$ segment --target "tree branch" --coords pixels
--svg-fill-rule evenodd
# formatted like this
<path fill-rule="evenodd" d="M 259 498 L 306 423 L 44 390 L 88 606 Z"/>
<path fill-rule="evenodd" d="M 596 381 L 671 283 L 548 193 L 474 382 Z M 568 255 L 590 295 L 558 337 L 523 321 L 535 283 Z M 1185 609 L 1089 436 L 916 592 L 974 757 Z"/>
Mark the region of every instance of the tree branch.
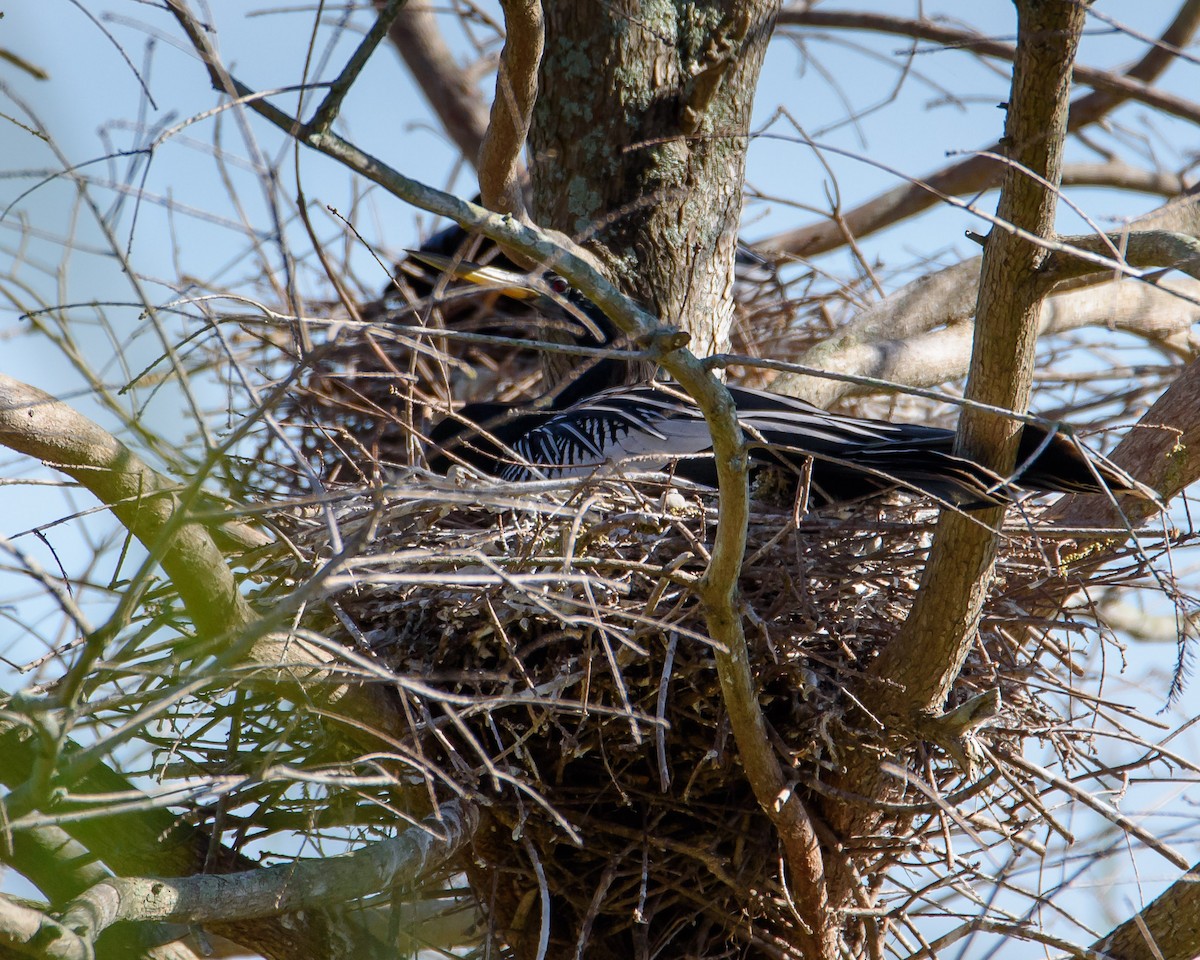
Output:
<path fill-rule="evenodd" d="M 234 924 L 344 904 L 403 885 L 412 887 L 446 864 L 477 831 L 479 814 L 475 805 L 444 804 L 436 815 L 394 838 L 371 843 L 349 854 L 306 860 L 236 873 L 172 878 L 114 877 L 100 881 L 69 903 L 58 920 L 8 897 L 0 896 L 0 945 L 32 956 L 70 960 L 93 960 L 98 937 L 118 921 L 202 924 L 224 929 Z M 280 955 L 278 951 L 266 950 L 266 955 Z"/>
<path fill-rule="evenodd" d="M 797 363 L 839 374 L 885 380 L 908 386 L 925 387 L 959 378 L 967 373 L 981 259 L 973 258 L 921 278 L 866 308 L 854 320 L 806 352 Z M 1191 355 L 1190 326 L 1196 322 L 1200 289 L 1186 280 L 1177 280 L 1166 286 L 1127 280 L 1052 295 L 1042 313 L 1039 333 L 1061 332 L 1098 323 L 1171 345 L 1177 352 Z M 1159 268 L 1179 269 L 1200 280 L 1200 241 L 1184 234 L 1165 230 L 1146 230 L 1095 237 L 1091 235 L 1056 238 L 1039 282 L 1052 284 L 1109 271 L 1113 248 L 1121 251 L 1120 264 L 1137 273 Z M 774 380 L 771 388 L 826 407 L 854 389 L 853 383 L 787 371 Z M 1074 249 L 1087 257 L 1071 255 Z"/>
<path fill-rule="evenodd" d="M 942 515 L 914 607 L 896 639 L 885 649 L 870 672 L 876 678 L 899 678 L 904 691 L 885 713 L 918 713 L 941 708 L 974 632 L 990 578 L 1003 507 L 969 518 L 952 511 Z M 1068 103 L 1069 71 L 1084 22 L 1084 7 L 1069 0 L 1042 3 L 1018 0 L 1018 49 L 1005 137 L 1015 162 L 1006 176 L 996 216 L 1035 236 L 1052 237 Z M 1028 407 L 1039 316 L 1046 289 L 1037 281 L 1047 257 L 1046 250 L 1009 231 L 993 229 L 988 238 L 982 263 L 975 340 L 966 394 L 968 399 L 994 408 L 1023 411 Z M 956 452 L 1004 476 L 1014 469 L 1021 424 L 975 407 L 967 407 L 960 418 Z"/>
<path fill-rule="evenodd" d="M 1200 360 L 1194 360 L 1151 407 L 1134 428 L 1127 432 L 1109 457 L 1138 480 L 1155 490 L 1164 501 L 1169 500 L 1200 478 Z M 1076 564 L 1086 559 L 1088 565 L 1105 561 L 1113 548 L 1127 541 L 1127 528 L 1135 528 L 1160 509 L 1150 500 L 1123 500 L 1117 507 L 1104 495 L 1066 497 L 1051 507 L 1044 519 L 1061 526 L 1114 530 L 1114 537 L 1096 540 L 1077 551 Z M 1062 581 L 1067 593 L 1074 593 L 1077 577 Z"/>
<path fill-rule="evenodd" d="M 835 960 L 838 940 L 834 926 L 823 921 L 830 909 L 823 857 L 812 819 L 797 793 L 789 787 L 767 731 L 743 628 L 738 586 L 745 549 L 749 507 L 747 460 L 729 392 L 709 375 L 700 381 L 684 385 L 705 411 L 713 437 L 719 484 L 718 526 L 710 562 L 698 589 L 705 613 L 723 699 L 745 773 L 758 802 L 778 830 L 785 851 L 794 898 L 806 929 L 797 937 L 806 956 L 818 960 Z M 721 416 L 709 418 L 709 409 L 718 408 Z"/>
<path fill-rule="evenodd" d="M 71 841 L 60 849 L 76 856 L 77 863 L 101 863 L 114 873 L 127 875 L 158 874 L 225 873 L 254 868 L 254 862 L 221 844 L 214 844 L 212 837 L 160 807 L 94 818 L 71 820 L 60 829 Z M 213 925 L 213 931 L 274 960 L 304 960 L 320 953 L 330 939 L 327 918 L 316 910 L 283 921 L 271 920 Z M 0 724 L 0 782 L 12 790 L 26 785 L 36 761 L 36 745 L 17 726 Z M 52 865 L 27 875 L 55 902 L 63 902 L 103 879 L 93 874 L 98 867 L 56 870 Z M 100 795 L 128 794 L 137 790 L 129 780 L 101 763 L 94 765 L 73 788 L 81 794 Z M 38 828 L 13 833 L 13 863 L 23 871 L 38 854 L 28 848 L 30 844 L 44 844 L 59 828 Z M 64 752 L 69 754 L 73 745 L 67 743 Z"/>
<path fill-rule="evenodd" d="M 408 0 L 387 0 L 382 5 L 376 21 L 361 42 L 336 80 L 332 82 L 326 96 L 315 112 L 312 122 L 315 129 L 327 131 L 337 116 L 345 97 L 365 66 L 369 58 L 388 31 L 400 8 Z"/>
<path fill-rule="evenodd" d="M 388 34 L 448 135 L 467 161 L 473 165 L 477 163 L 488 126 L 488 109 L 472 79 L 457 64 L 456 58 L 441 36 L 432 8 L 424 4 L 404 8 L 392 22 Z"/>
<path fill-rule="evenodd" d="M 1200 280 L 1200 240 L 1189 235 L 1163 230 L 1146 230 L 1133 233 L 1120 233 L 1062 238 L 1058 241 L 1059 249 L 1053 250 L 1043 263 L 1040 281 L 1046 289 L 1073 279 L 1111 271 L 1114 259 L 1120 267 L 1176 269 Z M 1114 251 L 1119 251 L 1119 256 L 1114 257 Z"/>
<path fill-rule="evenodd" d="M 977 314 L 979 319 L 967 393 L 968 399 L 1002 409 L 1025 410 L 1031 382 L 1038 315 L 1044 294 L 1036 281 L 1046 250 L 1025 237 L 1051 237 L 1063 143 L 1066 133 L 1070 68 L 1084 23 L 1084 8 L 1070 0 L 1018 0 L 1018 46 L 1005 137 L 1011 160 L 1001 193 L 998 218 L 1019 230 L 993 229 L 986 242 Z M 956 511 L 942 513 L 922 580 L 906 623 L 871 666 L 857 693 L 869 712 L 883 724 L 883 735 L 899 745 L 908 741 L 920 717 L 940 713 L 974 632 L 993 566 L 1001 508 L 994 508 L 969 519 Z M 956 451 L 1005 476 L 1013 470 L 1020 424 L 984 410 L 968 406 L 961 417 Z M 858 748 L 847 755 L 845 770 L 834 785 L 865 798 L 883 798 L 889 787 L 874 752 Z M 876 813 L 862 803 L 831 807 L 828 815 L 837 835 L 847 839 L 868 833 Z M 839 895 L 848 899 L 853 889 L 853 878 L 841 877 Z"/>
<path fill-rule="evenodd" d="M 0 444 L 39 459 L 76 480 L 110 508 L 127 530 L 143 543 L 177 589 L 196 631 L 206 640 L 238 638 L 238 645 L 226 647 L 223 656 L 245 656 L 276 674 L 289 666 L 310 668 L 323 678 L 336 663 L 329 654 L 269 634 L 269 625 L 255 615 L 243 597 L 225 559 L 204 526 L 188 518 L 184 488 L 159 475 L 99 425 L 44 392 L 0 374 Z M 381 689 L 373 685 L 352 687 L 342 684 L 322 689 L 293 676 L 310 697 L 327 704 L 335 703 L 351 716 L 370 721 L 376 729 L 397 730 L 396 709 Z"/>
<path fill-rule="evenodd" d="M 506 26 L 506 39 L 497 73 L 495 98 L 492 105 L 490 121 L 479 155 L 479 181 L 483 205 L 502 213 L 521 214 L 525 208 L 522 185 L 523 169 L 521 157 L 527 137 L 537 94 L 538 74 L 544 43 L 544 25 L 541 0 L 502 0 Z"/>
<path fill-rule="evenodd" d="M 64 902 L 82 890 L 106 878 L 109 873 L 85 846 L 60 827 L 47 826 L 12 831 L 10 845 L 3 858 L 54 902 Z M 0 781 L 11 784 L 11 778 L 3 777 Z"/>
<path fill-rule="evenodd" d="M 1198 864 L 1141 911 L 1118 926 L 1105 937 L 1093 944 L 1091 948 L 1095 953 L 1113 960 L 1193 960 L 1200 945 L 1200 864 Z"/>
<path fill-rule="evenodd" d="M 1113 71 L 1074 64 L 1071 82 L 1117 98 L 1117 102 L 1140 102 L 1158 111 L 1195 122 L 1200 116 L 1200 104 L 1177 97 L 1148 85 L 1187 44 L 1191 34 L 1200 24 L 1200 4 L 1186 3 L 1160 41 L 1137 65 L 1123 75 Z M 931 42 L 949 49 L 962 50 L 1010 61 L 1016 56 L 1016 48 L 973 31 L 955 29 L 931 20 L 906 18 L 871 12 L 784 8 L 777 22 L 781 26 L 799 26 L 868 31 L 908 37 Z"/>
<path fill-rule="evenodd" d="M 812 224 L 755 243 L 755 249 L 767 254 L 787 253 L 798 256 L 814 256 L 842 246 L 848 233 L 858 239 L 921 212 L 937 203 L 940 196 L 953 196 L 981 191 L 996 185 L 1004 171 L 1002 165 L 987 157 L 975 155 L 913 181 L 894 188 L 841 214 L 838 220 Z M 1104 90 L 1096 89 L 1071 104 L 1068 130 L 1073 132 L 1099 120 L 1137 92 L 1149 92 L 1151 84 L 1173 59 L 1170 48 L 1184 48 L 1200 25 L 1200 0 L 1187 0 L 1155 46 L 1122 77 L 1114 77 Z M 984 153 L 1004 153 L 1001 143 L 984 148 Z M 1187 112 L 1196 114 L 1200 106 L 1188 103 Z"/>
<path fill-rule="evenodd" d="M 1193 361 L 1117 446 L 1109 458 L 1169 500 L 1200 478 L 1200 360 Z M 1078 527 L 1113 530 L 1113 534 L 1080 540 L 1072 551 L 1064 544 L 1064 575 L 1054 581 L 1059 590 L 1049 592 L 1029 614 L 1030 622 L 1053 618 L 1090 572 L 1105 564 L 1128 538 L 1128 533 L 1158 512 L 1155 503 L 1145 500 L 1128 500 L 1117 506 L 1107 497 L 1093 495 L 1064 498 L 1052 506 L 1043 519 L 1066 528 Z M 1200 884 L 1197 880 L 1199 866 L 1195 866 L 1144 909 L 1114 929 L 1091 948 L 1099 954 L 1119 960 L 1191 960 L 1200 948 Z"/>
<path fill-rule="evenodd" d="M 67 927 L 41 911 L 21 903 L 8 896 L 0 895 L 0 950 L 10 950 L 25 956 L 37 957 L 46 960 L 94 960 L 94 952 L 84 938 L 77 936 Z"/>
<path fill-rule="evenodd" d="M 479 815 L 474 804 L 447 803 L 433 816 L 392 839 L 375 841 L 349 854 L 304 860 L 239 873 L 172 878 L 113 878 L 97 884 L 66 906 L 61 923 L 91 944 L 106 928 L 119 921 L 154 921 L 177 923 L 229 923 L 335 906 L 405 885 L 413 886 L 452 859 L 477 830 Z"/>
<path fill-rule="evenodd" d="M 1061 186 L 1099 186 L 1170 197 L 1178 196 L 1189 189 L 1190 183 L 1179 175 L 1160 170 L 1148 170 L 1115 159 L 1100 163 L 1077 163 L 1064 165 Z"/>
<path fill-rule="evenodd" d="M 42 391 L 0 373 L 0 444 L 42 461 L 76 480 L 110 508 L 125 527 L 155 556 L 178 590 L 197 631 L 208 638 L 238 632 L 254 619 L 226 563 L 204 525 L 185 519 L 180 497 L 183 487 L 158 475 L 100 426 Z"/>
<path fill-rule="evenodd" d="M 95 423 L 41 391 L 0 375 L 0 443 L 39 459 L 73 477 L 105 503 L 157 559 L 178 590 L 198 631 L 208 638 L 237 637 L 240 642 L 227 648 L 215 662 L 244 656 L 286 677 L 279 690 L 296 684 L 305 692 L 297 699 L 337 705 L 342 714 L 365 722 L 346 725 L 351 737 L 368 741 L 372 750 L 379 744 L 374 730 L 398 730 L 397 707 L 380 685 L 316 685 L 288 670 L 288 664 L 318 669 L 321 679 L 327 675 L 334 658 L 320 655 L 301 644 L 283 642 L 266 634 L 265 621 L 257 620 L 242 597 L 223 557 L 202 525 L 186 519 L 185 498 L 181 498 L 179 486 L 158 475 Z M 0 771 L 12 791 L 6 799 L 9 814 L 43 800 L 28 778 L 12 768 L 18 757 L 29 753 L 33 769 L 35 747 L 13 721 L 0 722 L 0 743 L 5 743 Z M 126 819 L 115 850 L 103 831 L 93 832 L 85 820 L 67 831 L 116 870 L 115 857 L 130 854 L 133 821 Z M 322 939 L 307 922 L 303 931 L 293 923 L 293 938 L 304 946 L 300 954 L 264 947 L 275 932 L 269 927 L 229 930 L 230 934 L 276 958 L 303 955 Z M 68 753 L 69 762 L 60 769 L 66 787 L 96 775 L 108 745 Z M 211 840 L 201 838 L 202 851 L 188 848 L 195 857 L 188 865 L 197 868 L 211 851 Z M 159 827 L 147 844 L 157 858 L 162 854 L 166 830 Z M 70 674 L 74 677 L 90 658 L 83 657 Z M 111 785 L 94 793 L 114 792 Z"/>

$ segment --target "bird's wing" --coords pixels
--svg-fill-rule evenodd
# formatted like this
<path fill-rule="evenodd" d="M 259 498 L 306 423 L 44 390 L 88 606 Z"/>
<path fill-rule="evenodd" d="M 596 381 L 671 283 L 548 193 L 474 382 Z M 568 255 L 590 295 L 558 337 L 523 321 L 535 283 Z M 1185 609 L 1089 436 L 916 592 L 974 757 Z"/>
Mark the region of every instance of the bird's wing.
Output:
<path fill-rule="evenodd" d="M 748 435 L 751 455 L 758 463 L 780 466 L 801 474 L 811 461 L 812 489 L 817 502 L 853 499 L 897 486 L 925 493 L 962 509 L 1004 504 L 1011 499 L 1011 485 L 983 466 L 954 454 L 954 431 L 926 425 L 861 419 L 830 413 L 801 400 L 754 389 L 730 387 L 740 423 Z M 530 465 L 511 464 L 503 470 L 504 479 L 521 480 L 536 476 L 577 477 L 612 468 L 644 472 L 662 470 L 673 464 L 678 475 L 709 485 L 715 484 L 710 432 L 697 405 L 676 386 L 655 383 L 605 390 L 522 431 L 511 448 Z M 1120 492 L 1128 486 L 1115 469 L 1077 450 L 1068 442 L 1035 425 L 1026 428 L 1017 484 L 1034 490 L 1091 491 L 1102 489 L 1093 471 L 1099 466 L 1102 484 Z"/>
<path fill-rule="evenodd" d="M 711 437 L 695 405 L 680 402 L 675 396 L 652 387 L 608 389 L 550 418 L 527 432 L 513 444 L 514 451 L 526 459 L 529 465 L 548 477 L 571 477 L 588 475 L 603 466 L 626 464 L 641 471 L 658 471 L 675 459 L 704 452 L 711 447 Z M 521 467 L 512 467 L 505 471 L 505 479 L 521 479 Z"/>

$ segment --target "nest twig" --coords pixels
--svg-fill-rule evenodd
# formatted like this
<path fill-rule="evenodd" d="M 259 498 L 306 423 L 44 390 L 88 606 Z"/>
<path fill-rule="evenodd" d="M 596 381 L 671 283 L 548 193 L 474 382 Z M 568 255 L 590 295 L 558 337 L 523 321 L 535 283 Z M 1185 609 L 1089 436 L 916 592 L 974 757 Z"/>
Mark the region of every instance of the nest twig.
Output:
<path fill-rule="evenodd" d="M 745 782 L 727 729 L 703 619 L 690 587 L 704 570 L 706 537 L 716 510 L 712 494 L 643 480 L 497 486 L 465 479 L 458 484 L 416 472 L 340 514 L 343 536 L 370 530 L 370 538 L 327 584 L 339 620 L 315 616 L 313 629 L 350 631 L 389 671 L 422 687 L 400 690 L 411 722 L 411 750 L 440 771 L 435 793 L 452 782 L 487 806 L 488 818 L 466 870 L 471 889 L 500 937 L 528 957 L 536 944 L 539 911 L 530 905 L 544 887 L 552 904 L 554 950 L 586 956 L 718 955 L 730 941 L 765 956 L 787 956 L 796 923 L 781 876 L 777 841 Z M 741 586 L 763 706 L 776 745 L 814 809 L 840 800 L 823 781 L 848 742 L 888 749 L 845 692 L 906 616 L 927 551 L 935 512 L 900 495 L 795 520 L 791 503 L 756 501 Z M 882 885 L 885 904 L 910 896 L 890 879 L 897 864 L 929 873 L 933 881 L 913 909 L 971 870 L 961 852 L 947 861 L 931 854 L 948 830 L 1028 846 L 1031 827 L 1056 823 L 1033 776 L 1002 760 L 1031 735 L 1052 747 L 1064 765 L 1090 752 L 1092 732 L 1073 720 L 1080 703 L 1068 690 L 1076 655 L 1061 635 L 1098 629 L 1085 607 L 1052 624 L 1031 623 L 1028 612 L 1059 575 L 1052 531 L 1038 529 L 1035 513 L 1010 536 L 976 645 L 954 689 L 954 703 L 994 689 L 1004 706 L 989 726 L 972 734 L 970 757 L 923 742 L 886 761 L 913 784 L 873 836 L 857 838 L 853 854 L 867 882 Z M 293 521 L 293 537 L 318 562 L 327 548 L 323 525 Z M 1132 555 L 1117 580 L 1137 578 L 1144 560 Z M 986 773 L 973 760 L 991 757 Z"/>

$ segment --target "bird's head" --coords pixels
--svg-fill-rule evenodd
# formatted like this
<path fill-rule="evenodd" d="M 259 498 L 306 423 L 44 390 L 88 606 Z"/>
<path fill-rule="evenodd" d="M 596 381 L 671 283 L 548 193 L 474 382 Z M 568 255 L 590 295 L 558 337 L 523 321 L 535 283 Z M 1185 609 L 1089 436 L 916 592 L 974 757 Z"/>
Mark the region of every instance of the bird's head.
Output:
<path fill-rule="evenodd" d="M 573 287 L 566 279 L 551 271 L 525 273 L 494 266 L 481 264 L 424 250 L 408 250 L 409 257 L 428 266 L 511 299 L 526 302 L 539 314 L 551 321 L 564 326 L 577 344 L 584 346 L 608 346 L 620 341 L 619 331 L 598 307 Z"/>

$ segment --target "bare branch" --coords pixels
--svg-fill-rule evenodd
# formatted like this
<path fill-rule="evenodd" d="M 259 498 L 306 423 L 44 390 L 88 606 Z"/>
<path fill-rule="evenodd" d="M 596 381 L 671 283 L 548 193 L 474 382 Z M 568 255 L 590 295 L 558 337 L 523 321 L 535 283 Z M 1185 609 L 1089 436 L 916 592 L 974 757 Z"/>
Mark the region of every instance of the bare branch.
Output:
<path fill-rule="evenodd" d="M 190 492 L 158 475 L 127 448 L 97 424 L 42 391 L 0 374 L 0 444 L 45 462 L 73 478 L 99 498 L 148 549 L 175 584 L 198 630 L 207 638 L 238 632 L 254 619 L 222 555 L 203 525 L 185 519 L 185 503 L 197 494 L 198 487 Z"/>
<path fill-rule="evenodd" d="M 392 839 L 373 842 L 349 854 L 305 860 L 233 874 L 179 878 L 114 878 L 98 884 L 66 906 L 61 923 L 91 943 L 115 922 L 153 920 L 183 923 L 235 922 L 342 904 L 403 885 L 414 885 L 446 864 L 477 831 L 479 815 L 476 806 L 469 804 L 447 803 L 436 814 Z"/>
<path fill-rule="evenodd" d="M 503 0 L 506 28 L 506 38 L 496 79 L 496 91 L 487 132 L 479 154 L 479 181 L 483 205 L 502 213 L 520 214 L 524 211 L 522 154 L 528 133 L 537 92 L 538 74 L 544 41 L 544 25 L 541 0 Z"/>
<path fill-rule="evenodd" d="M 884 193 L 843 213 L 837 222 L 823 222 L 796 229 L 759 242 L 755 247 L 765 253 L 788 253 L 798 256 L 814 256 L 842 246 L 846 241 L 846 232 L 860 238 L 914 215 L 936 204 L 940 195 L 953 196 L 982 191 L 997 184 L 1003 172 L 1000 165 L 986 157 L 975 155 Z M 1149 93 L 1151 84 L 1172 60 L 1169 47 L 1184 48 L 1200 24 L 1200 0 L 1188 0 L 1162 35 L 1163 46 L 1156 45 L 1122 77 L 1114 76 L 1103 90 L 1097 89 L 1071 104 L 1068 130 L 1073 132 L 1098 121 L 1138 91 Z M 1175 103 L 1175 110 L 1185 109 L 1189 115 L 1200 116 L 1200 105 Z M 985 148 L 983 152 L 1004 153 L 1003 147 L 997 143 Z"/>
<path fill-rule="evenodd" d="M 1159 170 L 1148 170 L 1117 160 L 1110 160 L 1102 163 L 1077 163 L 1064 165 L 1061 183 L 1064 187 L 1077 186 L 1100 186 L 1171 197 L 1184 193 L 1190 186 L 1189 182 L 1179 175 Z"/>
<path fill-rule="evenodd" d="M 61 833 L 72 838 L 59 848 L 58 856 L 74 856 L 74 868 L 52 866 L 31 876 L 42 890 L 58 902 L 66 901 L 104 878 L 95 875 L 99 862 L 116 874 L 185 874 L 204 872 L 218 874 L 253 869 L 253 861 L 217 842 L 203 831 L 182 822 L 175 815 L 160 807 L 99 817 L 73 820 L 63 826 Z M 318 953 L 327 939 L 326 919 L 316 910 L 282 921 L 272 920 L 214 925 L 211 930 L 276 960 L 304 960 Z M 0 783 L 16 790 L 28 784 L 39 746 L 19 726 L 0 724 Z M 99 762 L 73 787 L 77 793 L 95 795 L 129 794 L 137 790 L 128 779 Z M 14 865 L 23 866 L 31 857 L 23 855 L 28 845 L 49 842 L 59 828 L 34 828 L 13 834 Z"/>
<path fill-rule="evenodd" d="M 488 111 L 481 95 L 469 76 L 457 64 L 456 58 L 441 36 L 432 8 L 424 4 L 413 4 L 400 11 L 389 29 L 389 36 L 451 139 L 472 166 L 477 163 L 488 125 Z"/>
<path fill-rule="evenodd" d="M 399 9 L 406 0 L 388 0 L 383 5 L 375 24 L 370 29 L 338 77 L 333 81 L 325 98 L 315 112 L 312 121 L 314 129 L 327 131 L 338 114 L 345 97 L 365 66 L 369 58 L 388 31 Z"/>
<path fill-rule="evenodd" d="M 944 706 L 948 685 L 957 673 L 976 626 L 993 567 L 1001 508 L 980 512 L 978 520 L 955 512 L 943 512 L 913 606 L 899 634 L 883 650 L 869 670 L 870 680 L 860 687 L 859 697 L 890 736 L 904 738 L 920 716 L 936 715 Z M 1018 48 L 1005 135 L 1014 164 L 1008 167 L 998 216 L 1034 237 L 1051 237 L 1068 106 L 1069 72 L 1084 22 L 1084 8 L 1072 2 L 1035 3 L 1018 1 Z M 976 339 L 967 398 L 1003 409 L 1025 410 L 1031 381 L 1038 314 L 1042 296 L 1034 282 L 1045 250 L 1013 231 L 995 229 L 986 242 L 977 315 L 986 334 Z M 958 451 L 1004 475 L 1012 471 L 1019 427 L 1002 417 L 969 406 L 960 419 Z M 874 754 L 857 749 L 848 755 L 844 774 L 834 781 L 837 787 L 868 798 L 885 796 L 888 786 Z M 848 804 L 830 811 L 831 823 L 839 837 L 863 836 L 876 814 L 866 805 Z M 854 885 L 853 878 L 839 877 L 840 895 L 847 898 Z"/>
<path fill-rule="evenodd" d="M 903 344 L 941 325 L 960 325 L 974 316 L 981 258 L 972 258 L 922 277 L 863 310 L 853 321 L 811 348 L 797 362 L 836 373 L 875 376 L 866 369 L 895 369 L 896 344 Z M 772 382 L 772 390 L 803 398 L 825 408 L 852 389 L 851 383 L 794 373 L 783 373 Z M 948 356 L 941 359 L 948 367 L 965 370 L 971 332 L 967 327 L 967 352 L 952 364 Z M 909 383 L 900 377 L 897 383 Z"/>
<path fill-rule="evenodd" d="M 8 896 L 0 896 L 0 948 L 6 952 L 10 950 L 25 956 L 44 958 L 48 960 L 93 960 L 94 954 L 90 944 L 82 937 L 72 932 L 68 927 L 41 911 L 23 904 Z"/>
<path fill-rule="evenodd" d="M 396 707 L 378 686 L 326 682 L 338 663 L 331 653 L 270 633 L 270 623 L 255 616 L 243 597 L 224 558 L 204 525 L 188 519 L 189 505 L 199 493 L 198 481 L 187 489 L 160 476 L 100 426 L 44 392 L 0 374 L 0 444 L 43 461 L 78 481 L 109 507 L 126 528 L 141 541 L 171 579 L 200 635 L 207 640 L 237 638 L 237 644 L 224 646 L 223 658 L 243 657 L 270 669 L 272 678 L 287 685 L 298 681 L 305 695 L 367 722 L 366 731 L 397 729 Z M 98 645 L 68 676 L 78 676 L 99 650 Z M 375 745 L 374 735 L 358 729 L 354 734 Z M 309 583 L 309 590 L 318 588 L 319 578 Z M 128 591 L 129 603 L 137 591 Z"/>
<path fill-rule="evenodd" d="M 1122 440 L 1110 457 L 1169 500 L 1200 477 L 1200 359 L 1192 363 Z M 1192 960 L 1200 943 L 1200 887 L 1196 865 L 1159 897 L 1091 947 L 1102 955 L 1126 960 Z M 1064 556 L 1072 576 L 1059 578 L 1060 592 L 1047 595 L 1032 616 L 1055 616 L 1061 604 L 1077 591 L 1080 580 L 1088 571 L 1103 565 L 1128 538 L 1128 532 L 1158 512 L 1151 501 L 1132 500 L 1117 506 L 1104 496 L 1077 496 L 1064 499 L 1052 507 L 1045 518 L 1067 529 L 1077 527 L 1113 530 L 1112 536 L 1095 536 L 1079 541 L 1074 551 Z"/>
<path fill-rule="evenodd" d="M 1117 234 L 1063 238 L 1058 242 L 1062 245 L 1044 261 L 1041 282 L 1052 286 L 1079 277 L 1084 277 L 1111 270 L 1113 250 L 1120 251 L 1120 264 L 1135 267 L 1161 267 L 1177 269 L 1200 280 L 1200 240 L 1184 234 L 1163 230 L 1146 230 L 1128 234 Z"/>
<path fill-rule="evenodd" d="M 1164 345 L 1189 359 L 1200 349 L 1200 343 L 1193 334 L 1193 327 L 1200 322 L 1200 284 L 1182 280 L 1171 283 L 1170 288 L 1128 281 L 1092 287 L 1052 297 L 1046 301 L 1039 329 L 1039 335 L 1062 333 L 1086 327 L 1118 329 Z M 904 387 L 928 388 L 967 376 L 974 330 L 972 322 L 958 322 L 946 327 L 900 339 L 884 339 L 846 344 L 821 364 L 823 370 L 840 375 L 870 379 Z M 772 382 L 772 388 L 785 378 L 796 386 L 794 395 L 826 407 L 842 396 L 875 391 L 879 388 L 857 387 L 851 381 L 787 372 Z"/>
<path fill-rule="evenodd" d="M 1005 139 L 1018 165 L 1008 169 L 998 211 L 999 218 L 1037 236 L 1052 236 L 1062 146 L 1066 130 L 1070 67 L 1084 22 L 1084 8 L 1071 2 L 1042 4 L 1018 2 L 1019 38 Z M 915 604 L 900 634 L 883 652 L 872 671 L 875 678 L 902 676 L 904 709 L 914 712 L 940 708 L 975 628 L 995 555 L 1000 509 L 980 514 L 980 522 L 953 512 L 943 513 Z M 1039 316 L 1044 293 L 1036 281 L 1046 251 L 1007 231 L 992 230 L 983 257 L 975 339 L 966 397 L 999 409 L 1024 411 L 1028 405 Z M 1005 476 L 1014 468 L 1020 424 L 970 406 L 961 414 L 957 451 Z"/>
<path fill-rule="evenodd" d="M 853 321 L 805 353 L 798 363 L 838 374 L 872 378 L 915 387 L 933 386 L 965 375 L 974 331 L 973 315 L 978 294 L 980 258 L 974 258 L 925 276 L 862 311 Z M 1040 333 L 1061 332 L 1099 323 L 1167 344 L 1175 351 L 1189 357 L 1194 346 L 1189 329 L 1197 319 L 1197 286 L 1183 279 L 1164 285 L 1127 281 L 1070 291 L 1051 297 L 1041 315 Z M 1200 272 L 1200 242 L 1187 235 L 1163 230 L 1146 230 L 1125 234 L 1065 237 L 1054 240 L 1039 282 L 1054 283 L 1108 271 L 1113 248 L 1121 250 L 1121 263 L 1137 273 L 1156 268 L 1176 268 L 1196 277 Z M 826 407 L 855 388 L 852 383 L 797 373 L 782 373 L 771 388 Z M 1070 254 L 1074 250 L 1098 259 L 1086 259 Z"/>
<path fill-rule="evenodd" d="M 1200 24 L 1200 4 L 1187 3 L 1160 40 L 1139 63 L 1124 75 L 1111 71 L 1075 63 L 1072 74 L 1072 82 L 1118 98 L 1120 102 L 1129 101 L 1140 102 L 1162 112 L 1195 121 L 1200 114 L 1200 104 L 1182 99 L 1150 86 L 1148 82 L 1157 76 L 1186 45 L 1192 31 Z M 1012 61 L 1017 50 L 1012 45 L 993 40 L 978 32 L 955 29 L 928 19 L 913 19 L 869 12 L 787 8 L 780 13 L 778 23 L 782 26 L 806 26 L 879 32 L 929 41 L 950 49 L 966 50 L 981 55 Z"/>
<path fill-rule="evenodd" d="M 87 848 L 60 827 L 47 826 L 14 831 L 11 836 L 11 848 L 5 852 L 5 859 L 38 887 L 47 897 L 56 902 L 64 902 L 82 890 L 106 878 L 108 873 Z M 8 758 L 1 762 L 7 766 Z M 2 782 L 10 782 L 6 776 Z"/>
<path fill-rule="evenodd" d="M 1200 360 L 1195 360 L 1189 366 L 1124 437 L 1109 457 L 1143 483 L 1157 491 L 1164 500 L 1172 498 L 1200 477 Z M 1107 528 L 1118 532 L 1117 538 L 1091 544 L 1085 552 L 1089 563 L 1101 557 L 1106 549 L 1126 540 L 1128 527 L 1135 527 L 1158 511 L 1153 501 L 1123 500 L 1119 510 L 1104 496 L 1078 496 L 1065 499 L 1052 507 L 1046 516 L 1048 520 L 1065 527 Z"/>
<path fill-rule="evenodd" d="M 1196 865 L 1150 904 L 1094 944 L 1091 949 L 1100 955 L 1117 960 L 1192 960 L 1200 943 L 1200 865 Z"/>

